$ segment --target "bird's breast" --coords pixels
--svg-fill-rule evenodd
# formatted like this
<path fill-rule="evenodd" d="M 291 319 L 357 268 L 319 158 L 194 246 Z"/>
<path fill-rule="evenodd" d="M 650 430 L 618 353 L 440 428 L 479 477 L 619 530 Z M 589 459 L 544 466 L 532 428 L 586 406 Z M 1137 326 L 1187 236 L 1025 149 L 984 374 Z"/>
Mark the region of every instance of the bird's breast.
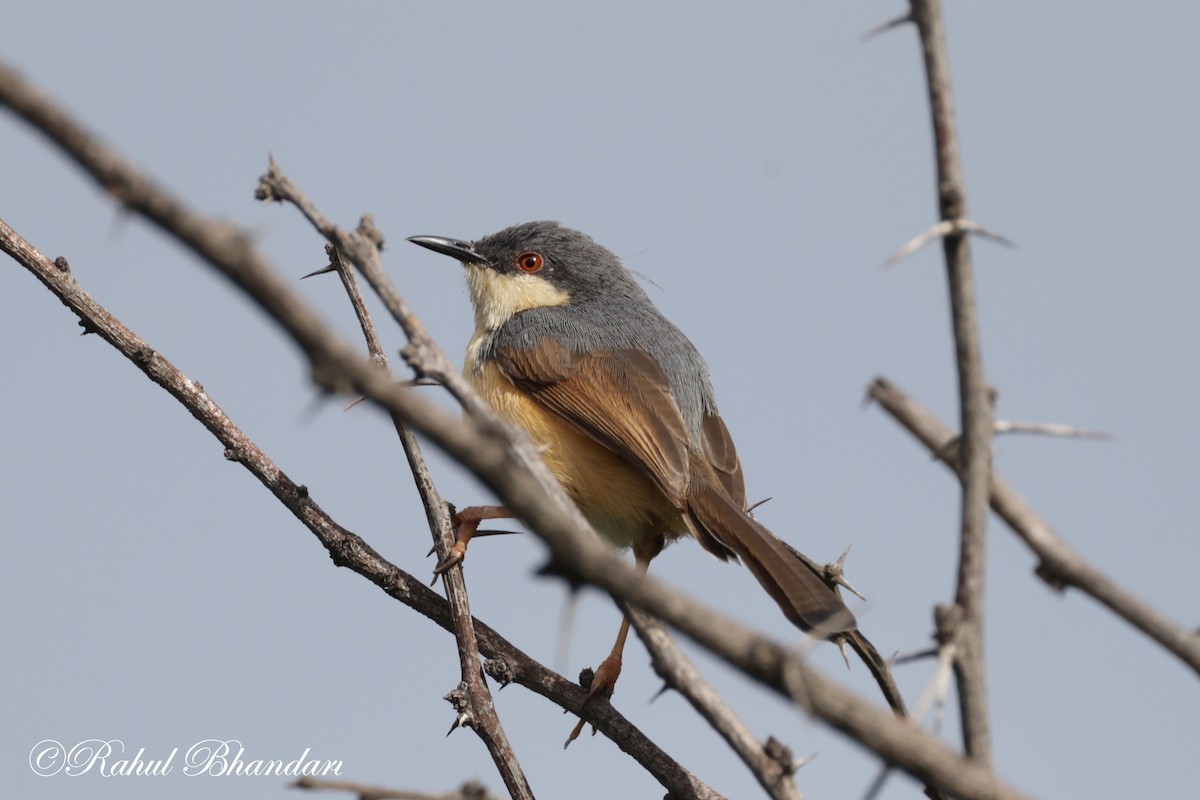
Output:
<path fill-rule="evenodd" d="M 671 539 L 687 531 L 680 510 L 671 504 L 649 477 L 628 461 L 546 409 L 508 380 L 495 363 L 483 357 L 484 336 L 476 336 L 469 345 L 464 373 L 466 378 L 501 417 L 523 429 L 537 448 L 550 470 L 597 531 L 618 546 L 627 547 L 644 538 L 662 533 Z"/>

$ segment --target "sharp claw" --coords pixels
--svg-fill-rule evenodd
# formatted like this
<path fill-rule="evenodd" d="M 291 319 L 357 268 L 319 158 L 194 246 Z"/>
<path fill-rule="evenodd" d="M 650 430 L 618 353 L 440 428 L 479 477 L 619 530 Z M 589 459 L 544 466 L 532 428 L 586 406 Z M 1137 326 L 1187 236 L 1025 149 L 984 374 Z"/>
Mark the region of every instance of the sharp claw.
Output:
<path fill-rule="evenodd" d="M 588 692 L 582 704 L 581 711 L 586 710 L 596 697 L 602 697 L 606 700 L 610 700 L 621 671 L 621 659 L 610 656 L 603 661 L 595 671 L 585 670 L 581 675 L 581 680 Z M 581 718 L 575 726 L 564 744 L 564 750 L 581 734 L 586 722 Z M 589 672 L 591 673 L 590 685 L 584 675 Z M 593 726 L 593 735 L 597 732 Z"/>
<path fill-rule="evenodd" d="M 435 578 L 443 574 L 456 565 L 461 563 L 463 559 L 451 555 L 450 557 L 440 562 L 433 571 Z"/>
<path fill-rule="evenodd" d="M 453 567 L 464 562 L 466 551 L 466 544 L 456 541 L 447 557 L 438 563 L 434 570 L 435 579 Z"/>
<path fill-rule="evenodd" d="M 568 737 L 563 746 L 564 750 L 568 748 L 571 743 L 579 737 L 586 723 L 584 719 L 580 719 Z"/>

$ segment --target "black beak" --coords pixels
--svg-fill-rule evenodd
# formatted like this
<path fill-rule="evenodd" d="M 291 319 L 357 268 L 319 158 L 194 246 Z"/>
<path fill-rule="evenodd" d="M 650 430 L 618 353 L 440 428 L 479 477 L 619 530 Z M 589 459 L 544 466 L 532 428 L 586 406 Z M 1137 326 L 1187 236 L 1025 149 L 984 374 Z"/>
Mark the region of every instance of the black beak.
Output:
<path fill-rule="evenodd" d="M 471 263 L 480 264 L 490 264 L 489 260 L 477 253 L 471 243 L 463 241 L 441 237 L 431 236 L 412 236 L 406 240 L 443 255 L 449 256 L 465 264 Z"/>

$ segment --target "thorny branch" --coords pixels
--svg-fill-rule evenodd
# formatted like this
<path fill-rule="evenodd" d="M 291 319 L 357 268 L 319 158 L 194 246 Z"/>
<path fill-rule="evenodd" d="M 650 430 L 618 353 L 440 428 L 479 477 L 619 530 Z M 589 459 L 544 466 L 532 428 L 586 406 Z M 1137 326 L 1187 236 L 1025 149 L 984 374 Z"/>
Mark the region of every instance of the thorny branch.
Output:
<path fill-rule="evenodd" d="M 795 762 L 789 749 L 772 736 L 765 744 L 758 740 L 712 686 L 707 682 L 660 622 L 624 604 L 622 611 L 628 615 L 639 637 L 649 651 L 655 671 L 664 682 L 664 690 L 669 688 L 679 692 L 728 744 L 751 771 L 768 795 L 775 800 L 804 800 L 793 779 L 794 772 L 805 762 Z"/>
<path fill-rule="evenodd" d="M 973 272 L 967 230 L 956 222 L 968 219 L 965 187 L 956 128 L 948 58 L 940 0 L 911 0 L 911 18 L 919 32 L 926 70 L 936 157 L 938 201 L 941 220 L 952 228 L 942 237 L 949 291 L 958 376 L 962 440 L 958 451 L 962 486 L 959 570 L 954 609 L 938 609 L 939 635 L 944 644 L 955 644 L 955 668 L 965 750 L 968 756 L 984 764 L 992 763 L 983 635 L 987 508 L 991 463 L 992 412 L 990 394 L 984 374 Z"/>
<path fill-rule="evenodd" d="M 348 567 L 380 587 L 387 594 L 453 633 L 455 620 L 450 604 L 419 580 L 386 561 L 360 537 L 337 524 L 310 496 L 307 487 L 295 483 L 232 421 L 199 384 L 188 377 L 90 297 L 72 277 L 66 258 L 50 261 L 0 219 L 0 248 L 28 269 L 78 317 L 86 333 L 96 333 L 176 399 L 225 446 L 225 458 L 243 465 L 320 540 L 336 565 Z M 576 684 L 542 666 L 478 620 L 473 620 L 479 653 L 486 657 L 485 668 L 497 682 L 520 684 L 571 712 L 579 713 L 587 694 Z M 721 797 L 693 776 L 607 704 L 591 704 L 586 718 L 630 755 L 675 796 L 714 799 Z"/>
<path fill-rule="evenodd" d="M 460 697 L 464 708 L 456 713 L 455 728 L 461 724 L 470 727 L 485 744 L 512 798 L 533 798 L 532 790 L 502 726 L 479 662 L 478 648 L 462 570 L 450 570 L 444 577 L 446 596 L 453 612 L 454 630 L 461 670 L 460 688 L 447 696 L 456 706 Z M 411 470 L 440 557 L 447 555 L 455 536 L 449 508 L 436 489 L 416 438 L 399 417 L 393 415 L 392 420 Z M 389 370 L 387 358 L 383 351 L 355 276 L 335 247 L 331 243 L 327 248 L 331 265 L 340 277 L 361 326 L 370 356 L 385 371 Z"/>
<path fill-rule="evenodd" d="M 153 184 L 10 70 L 0 68 L 0 99 L 49 138 L 131 210 L 148 218 L 244 290 L 287 332 L 312 362 L 314 380 L 326 391 L 355 392 L 405 420 L 479 477 L 549 545 L 561 568 L 659 617 L 753 678 L 789 698 L 898 767 L 959 797 L 1017 798 L 1021 795 L 1002 783 L 985 765 L 961 758 L 911 724 L 850 693 L 794 657 L 786 648 L 633 570 L 595 536 L 524 438 L 491 418 L 453 419 L 388 378 L 334 334 L 260 256 L 249 238 L 234 227 L 204 218 Z M 605 702 L 570 709 L 591 722 L 601 718 L 610 731 L 618 717 Z M 401 581 L 394 567 L 381 565 L 371 579 L 393 592 Z M 477 624 L 482 650 L 495 645 L 495 635 Z M 407 594 L 425 590 L 415 585 Z M 694 786 L 690 774 L 684 784 Z"/>
<path fill-rule="evenodd" d="M 1200 675 L 1200 633 L 1174 622 L 1148 603 L 1134 595 L 1090 564 L 1064 540 L 1028 504 L 1002 475 L 993 472 L 989 500 L 992 509 L 1040 560 L 1036 574 L 1052 588 L 1059 590 L 1074 587 L 1101 603 L 1127 622 L 1167 649 Z M 868 390 L 869 397 L 919 440 L 937 458 L 953 471 L 959 466 L 948 454 L 944 444 L 956 435 L 915 400 L 886 379 L 877 377 Z"/>

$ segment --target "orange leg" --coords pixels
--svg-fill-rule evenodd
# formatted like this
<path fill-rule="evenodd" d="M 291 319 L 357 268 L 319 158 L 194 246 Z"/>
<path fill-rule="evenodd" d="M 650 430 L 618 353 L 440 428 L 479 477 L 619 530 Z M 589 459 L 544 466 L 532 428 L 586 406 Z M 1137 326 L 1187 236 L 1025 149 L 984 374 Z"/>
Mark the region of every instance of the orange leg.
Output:
<path fill-rule="evenodd" d="M 622 668 L 623 652 L 631 625 L 629 618 L 625 616 L 622 621 L 616 641 L 610 653 L 595 670 L 587 697 L 584 702 L 584 709 L 597 696 L 611 697 Z M 663 536 L 655 536 L 635 544 L 633 548 L 637 570 L 643 575 L 647 572 L 651 560 L 660 553 L 665 543 Z M 585 724 L 584 719 L 579 720 L 565 744 L 565 748 L 580 735 Z"/>
<path fill-rule="evenodd" d="M 514 516 L 505 506 L 471 506 L 453 515 L 452 520 L 455 527 L 456 540 L 448 556 L 435 567 L 434 575 L 440 575 L 465 559 L 468 543 L 475 534 L 482 521 L 492 519 L 506 519 Z"/>

